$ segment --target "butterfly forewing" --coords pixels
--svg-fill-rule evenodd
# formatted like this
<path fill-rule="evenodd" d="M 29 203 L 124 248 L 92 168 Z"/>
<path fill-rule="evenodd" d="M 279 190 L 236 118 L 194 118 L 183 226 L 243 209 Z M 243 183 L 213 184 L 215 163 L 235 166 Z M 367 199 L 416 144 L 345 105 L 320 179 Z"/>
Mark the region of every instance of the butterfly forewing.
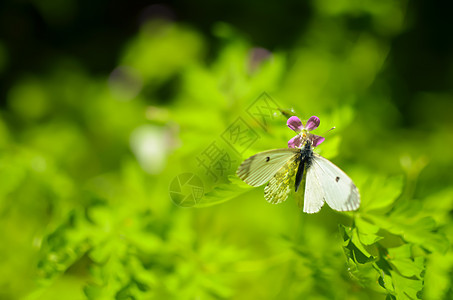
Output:
<path fill-rule="evenodd" d="M 236 173 L 243 181 L 252 186 L 260 186 L 269 181 L 281 169 L 290 161 L 293 161 L 295 157 L 301 152 L 297 149 L 292 149 L 289 148 L 285 149 L 278 149 L 262 152 L 259 153 L 245 160 L 239 167 Z"/>
<path fill-rule="evenodd" d="M 286 200 L 291 190 L 294 186 L 294 181 L 296 172 L 300 163 L 300 153 L 295 155 L 282 167 L 278 171 L 270 180 L 264 189 L 264 195 L 266 200 L 271 203 L 276 204 L 280 203 Z"/>
<path fill-rule="evenodd" d="M 318 183 L 310 183 L 307 180 L 307 187 L 315 185 L 314 190 L 311 196 L 308 196 L 309 199 L 317 199 L 312 201 L 315 202 L 320 200 L 313 195 L 318 192 L 314 191 L 318 188 L 320 194 L 322 193 L 325 200 L 332 209 L 339 211 L 347 211 L 356 210 L 360 204 L 360 196 L 357 188 L 349 177 L 340 169 L 330 161 L 316 154 L 314 154 L 313 160 L 309 170 L 312 174 L 307 175 L 308 179 L 312 179 Z M 306 193 L 306 200 L 307 202 L 307 191 Z M 305 204 L 304 206 L 304 212 L 305 210 Z"/>

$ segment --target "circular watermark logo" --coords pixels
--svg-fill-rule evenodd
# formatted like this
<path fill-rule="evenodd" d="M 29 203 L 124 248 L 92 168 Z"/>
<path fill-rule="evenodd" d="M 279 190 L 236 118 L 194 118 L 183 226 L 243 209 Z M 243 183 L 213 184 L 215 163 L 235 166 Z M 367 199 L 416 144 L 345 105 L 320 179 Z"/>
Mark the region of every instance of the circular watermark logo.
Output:
<path fill-rule="evenodd" d="M 192 207 L 196 205 L 204 195 L 204 186 L 202 180 L 196 175 L 192 173 L 182 173 L 174 178 L 170 184 L 169 191 L 170 197 L 175 205 L 182 207 Z"/>

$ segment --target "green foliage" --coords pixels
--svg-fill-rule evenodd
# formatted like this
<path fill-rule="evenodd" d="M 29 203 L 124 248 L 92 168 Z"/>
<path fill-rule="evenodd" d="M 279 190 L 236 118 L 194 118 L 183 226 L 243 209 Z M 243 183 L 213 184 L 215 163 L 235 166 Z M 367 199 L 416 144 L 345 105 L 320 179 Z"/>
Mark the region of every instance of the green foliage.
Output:
<path fill-rule="evenodd" d="M 369 277 L 378 277 L 379 285 L 385 289 L 390 299 L 421 299 L 426 269 L 426 260 L 446 253 L 449 247 L 449 243 L 444 233 L 438 231 L 435 221 L 430 216 L 424 216 L 423 210 L 420 203 L 413 201 L 405 201 L 400 198 L 395 200 L 402 187 L 400 179 L 387 180 L 387 185 L 381 178 L 374 178 L 373 183 L 366 185 L 363 195 L 367 195 L 367 189 L 375 194 L 376 183 L 383 188 L 379 191 L 386 197 L 387 201 L 379 201 L 379 205 L 375 204 L 373 197 L 366 198 L 359 213 L 354 215 L 354 223 L 352 227 L 341 226 L 340 231 L 344 240 L 344 250 L 354 274 L 360 282 Z M 371 202 L 365 202 L 368 198 Z"/>
<path fill-rule="evenodd" d="M 452 155 L 447 140 L 453 130 L 452 123 L 441 124 L 436 115 L 418 111 L 422 124 L 436 124 L 440 129 L 434 133 L 424 126 L 402 126 L 403 115 L 388 92 L 385 62 L 391 49 L 392 38 L 403 30 L 404 6 L 402 2 L 383 1 L 365 6 L 357 1 L 323 1 L 313 3 L 313 16 L 299 42 L 289 50 L 273 51 L 270 57 L 255 60 L 253 45 L 227 23 L 214 24 L 213 34 L 219 48 L 212 49 L 201 33 L 183 24 L 162 21 L 146 23 L 138 34 L 126 45 L 115 70 L 109 75 L 91 75 L 76 60 L 59 60 L 42 76 L 24 75 L 8 93 L 8 105 L 0 113 L 0 256 L 2 260 L 0 275 L 0 299 L 384 299 L 449 299 L 453 297 L 452 281 L 453 257 L 449 238 L 453 233 Z M 264 126 L 249 111 L 264 90 L 284 110 L 306 119 L 312 115 L 321 117 L 320 134 L 336 125 L 336 130 L 325 134 L 326 140 L 317 150 L 351 175 L 360 190 L 362 202 L 358 212 L 337 213 L 325 206 L 317 215 L 302 214 L 292 197 L 278 206 L 265 203 L 262 188 L 252 188 L 236 177 L 234 171 L 243 159 L 257 152 L 286 146 L 293 133 L 286 126 L 286 116 L 277 110 Z M 203 183 L 203 197 L 191 208 L 177 206 L 170 200 L 169 187 L 178 174 L 195 173 Z M 256 141 L 237 153 L 225 137 L 236 120 L 242 120 L 257 136 Z M 214 176 L 201 166 L 200 161 L 207 149 L 216 146 L 228 159 L 229 165 Z M 364 13 L 370 28 L 367 32 L 352 28 L 346 19 Z"/>

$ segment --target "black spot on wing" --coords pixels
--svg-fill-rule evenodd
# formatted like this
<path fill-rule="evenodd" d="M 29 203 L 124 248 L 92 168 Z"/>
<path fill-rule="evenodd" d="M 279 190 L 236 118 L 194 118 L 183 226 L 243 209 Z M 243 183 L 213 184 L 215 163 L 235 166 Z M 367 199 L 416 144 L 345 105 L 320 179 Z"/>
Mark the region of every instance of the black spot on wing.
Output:
<path fill-rule="evenodd" d="M 335 182 L 339 182 L 340 178 L 338 175 L 335 180 L 337 181 Z"/>
<path fill-rule="evenodd" d="M 271 157 L 266 157 L 265 161 L 268 162 L 269 162 L 270 158 Z"/>

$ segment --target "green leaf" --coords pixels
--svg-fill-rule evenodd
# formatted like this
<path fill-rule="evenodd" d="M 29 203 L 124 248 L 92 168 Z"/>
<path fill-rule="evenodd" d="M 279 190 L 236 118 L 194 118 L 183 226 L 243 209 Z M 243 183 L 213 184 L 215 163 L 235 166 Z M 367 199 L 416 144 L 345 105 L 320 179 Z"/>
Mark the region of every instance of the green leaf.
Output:
<path fill-rule="evenodd" d="M 362 185 L 361 192 L 363 201 L 362 201 L 360 209 L 361 212 L 368 212 L 385 208 L 391 205 L 402 192 L 403 184 L 403 177 L 401 176 L 394 177 L 374 176 L 370 176 Z"/>
<path fill-rule="evenodd" d="M 363 264 L 374 261 L 374 257 L 367 251 L 359 241 L 356 228 L 351 228 L 340 225 L 339 228 L 344 241 L 343 246 L 346 256 L 356 263 Z"/>
<path fill-rule="evenodd" d="M 421 299 L 421 292 L 423 288 L 423 282 L 422 280 L 406 278 L 407 277 L 402 276 L 396 272 L 390 271 L 393 280 L 393 284 L 395 288 L 395 294 L 397 297 L 397 299 L 406 299 L 410 300 L 415 299 Z"/>
<path fill-rule="evenodd" d="M 376 234 L 380 229 L 379 227 L 368 222 L 358 217 L 359 218 L 355 218 L 355 224 L 358 230 L 360 242 L 365 245 L 371 245 L 384 238 Z"/>
<path fill-rule="evenodd" d="M 446 237 L 441 232 L 436 232 L 434 220 L 430 217 L 425 217 L 420 219 L 412 218 L 413 219 L 401 218 L 390 214 L 390 216 L 368 215 L 366 216 L 375 224 L 394 234 L 402 236 L 406 241 L 412 242 L 432 252 L 445 253 L 448 249 L 449 243 Z"/>
<path fill-rule="evenodd" d="M 379 279 L 378 277 L 378 282 L 380 286 L 384 288 L 388 293 L 389 296 L 394 295 L 395 295 L 395 291 L 392 277 L 389 272 L 388 274 L 378 268 L 377 269 L 377 270 L 380 275 Z"/>
<path fill-rule="evenodd" d="M 449 299 L 448 292 L 451 291 L 451 282 L 452 280 L 451 271 L 453 267 L 453 254 L 451 250 L 445 255 L 433 255 L 429 256 L 426 263 L 427 263 L 425 278 L 424 299 Z"/>
<path fill-rule="evenodd" d="M 379 260 L 373 265 L 380 276 L 378 282 L 388 293 L 388 297 L 392 299 L 419 299 L 423 285 L 423 280 L 422 276 L 424 269 L 424 259 L 420 257 L 413 259 L 410 258 L 411 254 L 410 245 L 407 244 L 400 247 L 387 249 L 381 248 L 381 255 Z M 388 250 L 388 254 L 384 252 Z"/>
<path fill-rule="evenodd" d="M 388 257 L 388 261 L 396 267 L 400 274 L 406 277 L 415 277 L 421 280 L 422 274 L 425 268 L 424 263 L 424 258 L 420 257 L 412 258 L 411 247 L 408 243 L 399 247 L 387 249 L 389 258 Z"/>

